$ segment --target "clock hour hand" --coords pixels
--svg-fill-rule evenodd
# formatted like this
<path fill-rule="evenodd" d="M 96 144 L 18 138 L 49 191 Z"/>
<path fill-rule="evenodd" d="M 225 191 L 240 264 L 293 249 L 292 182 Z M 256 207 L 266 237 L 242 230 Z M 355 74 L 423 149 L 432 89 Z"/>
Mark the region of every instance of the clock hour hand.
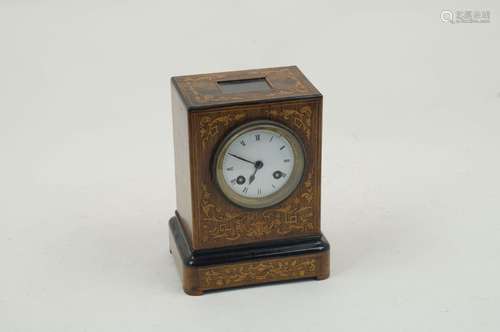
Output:
<path fill-rule="evenodd" d="M 258 170 L 264 166 L 263 162 L 259 160 L 254 163 L 255 169 L 253 173 L 249 178 L 249 184 L 251 184 L 255 179 L 255 175 Z"/>
<path fill-rule="evenodd" d="M 255 169 L 253 173 L 249 178 L 249 184 L 251 184 L 255 179 L 255 175 L 258 169 L 256 166 Z"/>
<path fill-rule="evenodd" d="M 235 155 L 231 153 L 227 153 L 232 156 L 233 156 L 233 157 L 241 160 L 251 164 L 255 166 L 255 163 L 239 156 Z"/>

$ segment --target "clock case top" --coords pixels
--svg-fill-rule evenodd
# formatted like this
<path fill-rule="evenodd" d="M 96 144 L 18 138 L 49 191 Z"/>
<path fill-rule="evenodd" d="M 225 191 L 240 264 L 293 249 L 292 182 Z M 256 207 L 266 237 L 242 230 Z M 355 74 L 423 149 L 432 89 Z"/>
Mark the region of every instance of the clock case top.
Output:
<path fill-rule="evenodd" d="M 321 97 L 320 93 L 307 79 L 297 66 L 282 67 L 215 73 L 172 77 L 172 83 L 179 93 L 185 106 L 188 111 L 193 111 L 216 107 L 243 104 L 311 98 Z M 270 88 L 268 89 L 256 91 L 245 91 L 233 93 L 225 93 L 220 83 L 236 82 L 256 80 L 257 79 L 264 79 Z"/>
<path fill-rule="evenodd" d="M 172 77 L 172 97 L 177 205 L 176 216 L 185 232 L 187 241 L 193 251 L 212 249 L 233 246 L 250 245 L 264 241 L 284 240 L 305 237 L 321 237 L 320 224 L 321 135 L 322 109 L 322 96 L 296 66 Z M 294 193 L 275 206 L 258 210 L 245 209 L 230 202 L 221 194 L 211 171 L 212 158 L 219 144 L 230 131 L 243 124 L 260 119 L 272 120 L 287 126 L 301 139 L 305 149 L 306 165 L 303 178 Z M 240 82 L 263 79 L 269 88 L 254 91 L 227 92 L 221 87 L 224 82 Z"/>

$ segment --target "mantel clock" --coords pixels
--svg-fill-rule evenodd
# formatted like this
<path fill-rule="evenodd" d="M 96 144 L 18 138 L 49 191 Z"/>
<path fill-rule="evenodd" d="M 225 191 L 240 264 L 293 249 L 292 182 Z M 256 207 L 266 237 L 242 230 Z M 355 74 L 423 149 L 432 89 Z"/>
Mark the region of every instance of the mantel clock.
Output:
<path fill-rule="evenodd" d="M 181 276 L 184 291 L 191 295 L 199 295 L 211 290 L 306 278 L 326 279 L 329 275 L 329 244 L 320 231 L 322 96 L 296 66 L 172 77 L 172 101 L 177 209 L 170 221 L 170 250 L 176 260 Z"/>

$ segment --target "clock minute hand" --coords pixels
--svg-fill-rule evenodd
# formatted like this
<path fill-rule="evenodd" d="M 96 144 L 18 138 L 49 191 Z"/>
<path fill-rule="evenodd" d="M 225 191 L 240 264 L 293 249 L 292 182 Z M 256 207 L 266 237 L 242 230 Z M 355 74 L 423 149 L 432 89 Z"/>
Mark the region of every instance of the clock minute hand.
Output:
<path fill-rule="evenodd" d="M 239 156 L 235 155 L 231 153 L 227 153 L 232 156 L 233 156 L 233 157 L 249 163 L 255 166 L 255 162 L 253 162 Z"/>

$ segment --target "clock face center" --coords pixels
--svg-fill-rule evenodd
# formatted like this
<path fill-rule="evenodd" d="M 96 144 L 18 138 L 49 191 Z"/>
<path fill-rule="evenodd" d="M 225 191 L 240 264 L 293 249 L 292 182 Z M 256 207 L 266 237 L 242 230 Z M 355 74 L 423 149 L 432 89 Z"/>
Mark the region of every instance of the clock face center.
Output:
<path fill-rule="evenodd" d="M 229 146 L 224 156 L 223 165 L 223 172 L 224 178 L 227 184 L 232 191 L 240 196 L 252 198 L 264 198 L 277 192 L 287 183 L 288 179 L 284 174 L 291 174 L 294 166 L 294 152 L 289 141 L 284 137 L 273 131 L 266 129 L 256 129 L 248 131 L 237 136 Z"/>
<path fill-rule="evenodd" d="M 216 157 L 217 163 L 217 180 L 224 195 L 236 204 L 251 208 L 259 208 L 275 204 L 289 196 L 301 180 L 304 163 L 304 157 L 301 143 L 288 129 L 270 121 L 256 121 L 233 131 L 221 145 L 220 152 Z"/>

